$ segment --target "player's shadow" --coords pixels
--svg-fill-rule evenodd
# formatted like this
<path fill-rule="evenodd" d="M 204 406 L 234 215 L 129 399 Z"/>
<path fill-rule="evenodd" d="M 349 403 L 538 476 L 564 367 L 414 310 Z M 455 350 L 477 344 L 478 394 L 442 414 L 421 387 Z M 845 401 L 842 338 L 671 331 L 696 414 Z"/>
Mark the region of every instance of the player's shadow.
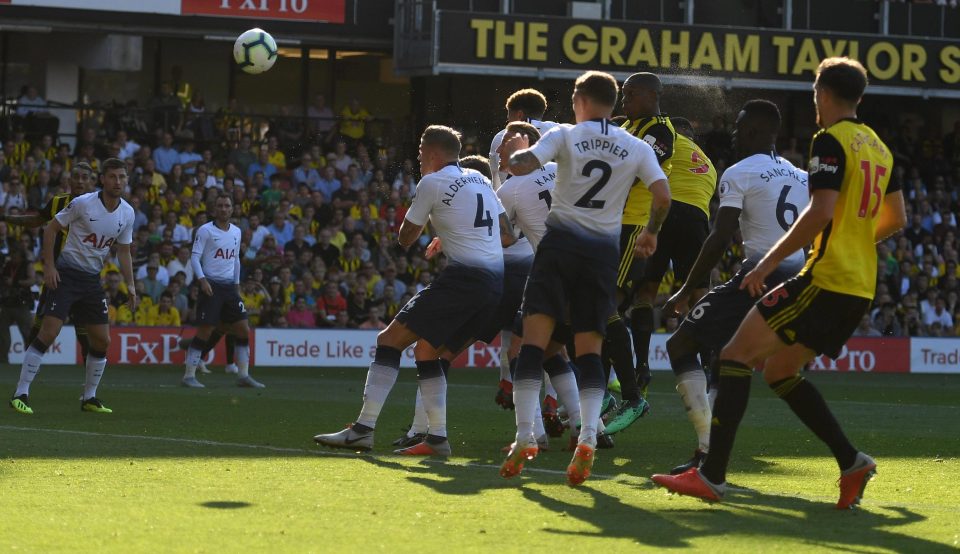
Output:
<path fill-rule="evenodd" d="M 850 512 L 837 512 L 830 503 L 794 497 L 767 495 L 750 490 L 728 493 L 722 507 L 713 508 L 694 499 L 676 498 L 677 503 L 694 503 L 691 507 L 649 510 L 624 503 L 622 499 L 588 486 L 577 489 L 592 497 L 593 503 L 575 504 L 551 497 L 535 487 L 523 487 L 524 497 L 546 508 L 589 523 L 596 531 L 573 531 L 558 527 L 544 528 L 551 533 L 598 538 L 617 538 L 633 540 L 640 544 L 657 547 L 689 547 L 696 538 L 736 534 L 746 536 L 764 536 L 774 541 L 779 537 L 799 539 L 805 544 L 840 550 L 862 551 L 866 547 L 912 552 L 956 552 L 948 546 L 920 538 L 894 533 L 889 528 L 913 524 L 927 519 L 903 506 L 865 508 Z M 626 495 L 654 488 L 650 482 L 640 487 L 627 485 Z M 843 530 L 837 531 L 837 518 L 849 518 L 849 525 Z"/>

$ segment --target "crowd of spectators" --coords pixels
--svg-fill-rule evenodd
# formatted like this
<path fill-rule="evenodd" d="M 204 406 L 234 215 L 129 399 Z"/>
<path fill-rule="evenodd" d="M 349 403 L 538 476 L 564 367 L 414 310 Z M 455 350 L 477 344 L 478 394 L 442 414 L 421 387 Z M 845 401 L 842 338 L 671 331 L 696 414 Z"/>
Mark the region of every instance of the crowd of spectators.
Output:
<path fill-rule="evenodd" d="M 253 326 L 383 329 L 411 296 L 426 286 L 445 263 L 444 257 L 425 260 L 426 235 L 407 251 L 397 246 L 397 233 L 411 201 L 418 177 L 416 162 L 368 132 L 369 112 L 354 99 L 335 113 L 319 94 L 305 119 L 277 119 L 262 137 L 253 135 L 238 111 L 222 110 L 217 115 L 204 113 L 199 92 L 186 101 L 167 86 L 168 101 L 157 104 L 171 111 L 179 101 L 182 118 L 166 117 L 147 131 L 124 128 L 82 128 L 74 149 L 52 135 L 28 136 L 19 128 L 3 143 L 0 158 L 0 207 L 6 215 L 41 209 L 55 193 L 66 192 L 70 168 L 82 160 L 97 169 L 102 159 L 116 157 L 127 161 L 129 179 L 128 200 L 136 212 L 133 252 L 140 306 L 134 314 L 126 306 L 127 291 L 114 257 L 108 260 L 103 275 L 112 325 L 193 325 L 199 288 L 189 263 L 193 231 L 209 219 L 207 211 L 221 191 L 235 199 L 234 223 L 241 228 L 241 294 Z M 960 210 L 960 121 L 945 137 L 926 132 L 922 140 L 913 126 L 882 135 L 897 156 L 892 178 L 902 185 L 907 201 L 909 228 L 877 247 L 880 255 L 876 301 L 857 334 L 896 336 L 956 336 L 960 316 L 957 215 Z M 21 306 L 42 281 L 39 230 L 0 223 L 3 290 L 0 306 Z M 699 140 L 720 171 L 732 162 L 730 124 L 719 118 L 702 126 Z M 739 269 L 741 247 L 734 243 L 713 276 L 715 284 Z M 795 139 L 786 139 L 782 153 L 801 167 L 806 160 Z M 668 276 L 660 293 L 667 296 L 676 285 Z M 30 93 L 30 110 L 41 104 L 33 89 Z M 677 322 L 664 319 L 663 327 L 669 331 Z"/>

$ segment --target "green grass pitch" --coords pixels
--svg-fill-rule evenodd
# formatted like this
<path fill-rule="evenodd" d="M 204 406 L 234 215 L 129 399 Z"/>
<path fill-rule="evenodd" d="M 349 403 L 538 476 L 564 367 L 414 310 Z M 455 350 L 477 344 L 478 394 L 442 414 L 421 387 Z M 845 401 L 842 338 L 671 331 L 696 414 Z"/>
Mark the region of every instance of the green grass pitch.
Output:
<path fill-rule="evenodd" d="M 696 442 L 668 373 L 657 373 L 651 391 L 652 414 L 618 436 L 616 449 L 599 452 L 594 477 L 577 489 L 566 486 L 563 472 L 570 455 L 555 444 L 514 481 L 499 478 L 500 448 L 512 438 L 514 416 L 493 404 L 495 371 L 453 370 L 449 391 L 449 423 L 455 457 L 446 462 L 405 459 L 391 455 L 390 443 L 411 417 L 415 383 L 412 370 L 404 370 L 379 423 L 375 455 L 357 455 L 320 449 L 310 440 L 315 433 L 335 431 L 357 416 L 365 374 L 361 369 L 255 369 L 255 376 L 269 386 L 263 391 L 233 388 L 231 378 L 221 373 L 203 377 L 207 390 L 177 388 L 179 367 L 108 367 L 100 395 L 114 415 L 80 413 L 78 397 L 83 376 L 80 368 L 43 367 L 30 396 L 36 415 L 23 416 L 6 407 L 0 413 L 0 552 L 405 552 L 628 552 L 689 548 L 713 552 L 825 551 L 868 552 L 956 552 L 960 546 L 960 376 L 815 374 L 809 376 L 821 389 L 856 445 L 877 457 L 879 474 L 868 488 L 861 510 L 835 512 L 837 469 L 828 451 L 756 377 L 749 409 L 737 441 L 726 502 L 714 505 L 668 494 L 652 485 L 648 477 L 688 458 Z M 0 388 L 12 392 L 19 368 L 9 366 L 0 372 Z"/>

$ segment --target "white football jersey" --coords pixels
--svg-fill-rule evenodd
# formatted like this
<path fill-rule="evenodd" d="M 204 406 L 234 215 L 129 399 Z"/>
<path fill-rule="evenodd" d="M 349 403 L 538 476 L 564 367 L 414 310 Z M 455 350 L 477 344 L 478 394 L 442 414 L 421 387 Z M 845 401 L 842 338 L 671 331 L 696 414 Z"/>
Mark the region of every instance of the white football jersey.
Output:
<path fill-rule="evenodd" d="M 741 209 L 740 226 L 746 258 L 758 262 L 795 222 L 809 201 L 808 177 L 806 171 L 797 168 L 783 158 L 771 153 L 749 156 L 726 169 L 721 178 L 719 187 L 720 207 L 731 207 Z M 798 250 L 781 263 L 792 265 L 803 265 L 805 252 Z"/>
<path fill-rule="evenodd" d="M 524 176 L 512 176 L 504 181 L 497 193 L 506 211 L 507 216 L 529 242 L 534 252 L 546 231 L 546 219 L 550 210 L 557 171 L 557 163 L 551 162 L 542 167 Z"/>
<path fill-rule="evenodd" d="M 230 224 L 227 231 L 217 227 L 215 221 L 210 221 L 199 228 L 196 233 L 191 256 L 191 263 L 196 279 L 205 278 L 209 281 L 224 285 L 239 284 L 240 280 L 240 254 L 241 231 L 236 225 Z"/>
<path fill-rule="evenodd" d="M 128 245 L 132 243 L 135 210 L 121 197 L 118 207 L 111 212 L 107 210 L 102 201 L 100 190 L 76 197 L 62 210 L 55 215 L 58 222 L 69 229 L 66 241 L 58 259 L 57 265 L 92 274 L 99 274 L 103 268 L 104 260 L 109 256 L 110 248 L 114 243 Z"/>
<path fill-rule="evenodd" d="M 562 124 L 547 132 L 530 150 L 543 165 L 555 159 L 558 167 L 556 184 L 546 225 L 585 237 L 619 240 L 623 210 L 629 192 L 638 177 L 643 183 L 651 184 L 666 177 L 651 146 L 607 120 L 595 119 L 574 125 Z"/>
<path fill-rule="evenodd" d="M 491 142 L 490 151 L 488 158 L 489 159 L 494 190 L 498 190 L 508 176 L 508 173 L 500 171 L 499 167 L 500 159 L 497 150 L 501 144 L 507 129 L 503 129 L 497 133 Z M 559 125 L 558 123 L 550 121 L 542 121 L 534 119 L 529 119 L 526 121 L 537 128 L 541 136 L 551 129 Z"/>
<path fill-rule="evenodd" d="M 483 268 L 499 274 L 503 272 L 503 250 L 500 237 L 499 215 L 505 211 L 486 177 L 474 170 L 462 168 L 453 162 L 434 173 L 424 176 L 417 185 L 415 197 L 406 215 L 407 220 L 416 225 L 423 226 L 430 220 L 442 243 L 442 249 L 452 264 Z"/>

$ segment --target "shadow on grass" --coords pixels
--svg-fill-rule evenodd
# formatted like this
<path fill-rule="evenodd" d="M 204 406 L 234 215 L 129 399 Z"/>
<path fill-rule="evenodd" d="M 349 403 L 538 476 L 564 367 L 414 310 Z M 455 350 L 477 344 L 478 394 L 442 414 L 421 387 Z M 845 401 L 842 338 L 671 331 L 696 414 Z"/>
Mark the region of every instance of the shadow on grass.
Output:
<path fill-rule="evenodd" d="M 226 510 L 233 509 L 238 509 L 252 507 L 252 503 L 241 501 L 209 501 L 207 502 L 199 503 L 200 506 L 213 509 L 222 509 Z"/>
<path fill-rule="evenodd" d="M 957 552 L 944 544 L 897 533 L 891 529 L 925 521 L 926 517 L 902 506 L 875 506 L 839 513 L 830 502 L 786 496 L 769 495 L 745 489 L 728 492 L 723 503 L 715 505 L 688 498 L 670 496 L 668 500 L 676 505 L 665 507 L 659 501 L 656 509 L 643 509 L 643 495 L 663 494 L 651 483 L 616 482 L 623 494 L 618 497 L 598 490 L 598 480 L 574 490 L 552 487 L 546 491 L 540 486 L 544 480 L 563 481 L 563 476 L 527 476 L 508 481 L 499 477 L 496 470 L 467 473 L 461 465 L 429 462 L 411 466 L 383 458 L 360 457 L 366 463 L 407 474 L 407 480 L 424 486 L 440 494 L 460 496 L 478 494 L 486 490 L 516 489 L 527 499 L 556 514 L 563 522 L 573 518 L 594 527 L 591 531 L 573 530 L 568 526 L 549 524 L 542 529 L 548 533 L 600 539 L 626 539 L 644 546 L 664 548 L 691 547 L 697 539 L 724 536 L 763 537 L 769 541 L 792 538 L 806 545 L 856 552 L 872 549 L 917 552 Z M 584 496 L 575 502 L 567 501 L 572 493 Z"/>

